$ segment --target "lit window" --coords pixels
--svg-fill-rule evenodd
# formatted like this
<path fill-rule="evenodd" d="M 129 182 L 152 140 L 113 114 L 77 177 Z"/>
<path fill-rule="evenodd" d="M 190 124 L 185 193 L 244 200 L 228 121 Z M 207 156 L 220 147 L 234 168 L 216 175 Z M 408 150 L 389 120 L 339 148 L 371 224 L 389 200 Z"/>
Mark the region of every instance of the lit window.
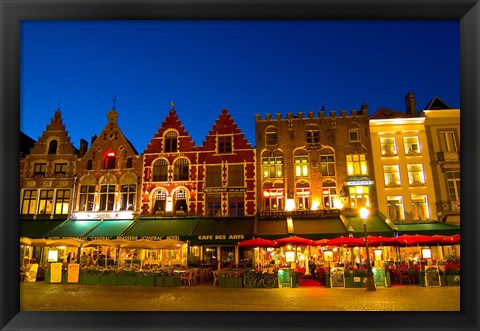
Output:
<path fill-rule="evenodd" d="M 219 154 L 224 153 L 232 153 L 232 136 L 218 136 L 218 152 Z"/>
<path fill-rule="evenodd" d="M 310 194 L 310 188 L 307 186 L 303 187 L 297 187 L 296 190 L 297 205 L 297 209 L 302 210 L 309 210 L 310 208 L 311 195 Z"/>
<path fill-rule="evenodd" d="M 269 157 L 263 157 L 262 160 L 262 177 L 265 178 L 283 178 L 283 156 L 271 156 Z"/>
<path fill-rule="evenodd" d="M 320 167 L 322 176 L 335 176 L 335 159 L 334 155 L 321 155 L 320 158 Z"/>
<path fill-rule="evenodd" d="M 115 166 L 116 153 L 111 150 L 109 150 L 105 152 L 104 157 L 104 169 L 115 169 L 116 164 Z"/>
<path fill-rule="evenodd" d="M 56 194 L 55 205 L 54 213 L 57 215 L 64 214 L 68 214 L 69 212 L 70 200 L 70 190 L 57 190 Z"/>
<path fill-rule="evenodd" d="M 50 214 L 52 213 L 53 203 L 53 199 L 54 191 L 52 190 L 41 190 L 40 192 L 39 207 L 39 214 Z"/>
<path fill-rule="evenodd" d="M 283 211 L 284 209 L 284 190 L 282 189 L 265 189 L 267 190 L 263 190 L 264 210 L 267 211 Z"/>
<path fill-rule="evenodd" d="M 186 191 L 183 189 L 179 189 L 174 193 L 175 200 L 174 204 L 176 213 L 186 213 L 188 212 L 186 196 Z"/>
<path fill-rule="evenodd" d="M 403 197 L 401 196 L 387 196 L 387 202 L 388 216 L 391 221 L 395 221 L 404 220 L 404 214 Z"/>
<path fill-rule="evenodd" d="M 425 179 L 424 175 L 423 166 L 422 164 L 408 164 L 407 167 L 409 181 L 409 185 L 412 186 L 420 186 L 425 185 Z"/>
<path fill-rule="evenodd" d="M 161 213 L 166 211 L 166 198 L 167 196 L 165 191 L 164 190 L 160 190 L 155 194 L 154 198 L 155 200 L 153 210 L 155 212 Z"/>
<path fill-rule="evenodd" d="M 335 208 L 335 200 L 337 196 L 336 186 L 335 182 L 334 182 L 330 180 L 323 183 L 322 192 L 323 202 L 323 206 L 326 210 L 327 209 Z"/>
<path fill-rule="evenodd" d="M 367 175 L 367 166 L 366 155 L 364 154 L 350 154 L 346 156 L 347 162 L 347 172 L 349 176 L 360 175 Z"/>
<path fill-rule="evenodd" d="M 298 177 L 307 177 L 308 175 L 308 157 L 306 156 L 296 156 L 294 160 L 295 164 L 295 176 Z"/>
<path fill-rule="evenodd" d="M 420 153 L 420 149 L 419 138 L 417 137 L 405 137 L 403 138 L 404 142 L 404 146 L 406 155 L 419 155 Z"/>
<path fill-rule="evenodd" d="M 396 156 L 397 154 L 397 149 L 396 145 L 395 138 L 381 138 L 380 140 L 382 156 Z"/>
<path fill-rule="evenodd" d="M 427 196 L 425 195 L 412 195 L 411 197 L 412 205 L 412 209 L 413 219 L 416 220 L 425 220 L 429 219 L 429 211 L 427 201 Z"/>
<path fill-rule="evenodd" d="M 164 152 L 168 153 L 169 152 L 177 152 L 177 133 L 174 131 L 169 131 L 165 134 L 164 139 Z"/>
<path fill-rule="evenodd" d="M 395 187 L 400 186 L 400 177 L 399 166 L 397 165 L 389 165 L 387 166 L 383 166 L 384 172 L 385 187 Z"/>
<path fill-rule="evenodd" d="M 21 214 L 28 214 L 33 215 L 36 213 L 37 199 L 37 190 L 25 190 L 23 196 Z"/>

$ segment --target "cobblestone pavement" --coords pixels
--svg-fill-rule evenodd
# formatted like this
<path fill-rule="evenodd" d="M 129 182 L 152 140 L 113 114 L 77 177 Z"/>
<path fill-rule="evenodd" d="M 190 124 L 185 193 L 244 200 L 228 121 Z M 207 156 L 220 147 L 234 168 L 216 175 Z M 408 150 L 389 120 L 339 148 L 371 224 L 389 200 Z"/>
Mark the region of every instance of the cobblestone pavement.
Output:
<path fill-rule="evenodd" d="M 367 291 L 363 288 L 330 288 L 309 286 L 293 288 L 256 289 L 238 288 L 225 288 L 213 287 L 211 282 L 195 286 L 163 287 L 89 285 L 31 283 L 21 282 L 20 287 L 20 311 L 27 311 L 368 311 L 460 311 L 460 286 L 432 287 L 421 287 L 417 285 L 395 285 L 389 288 L 377 287 L 377 291 Z"/>

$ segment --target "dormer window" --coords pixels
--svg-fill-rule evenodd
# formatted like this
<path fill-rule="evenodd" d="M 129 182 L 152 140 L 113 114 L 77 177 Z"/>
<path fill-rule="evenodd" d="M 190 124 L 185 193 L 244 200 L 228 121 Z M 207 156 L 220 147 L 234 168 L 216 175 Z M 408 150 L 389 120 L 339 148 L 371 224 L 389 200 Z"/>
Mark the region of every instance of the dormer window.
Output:
<path fill-rule="evenodd" d="M 114 151 L 110 150 L 109 150 L 105 152 L 104 157 L 104 169 L 115 169 L 115 164 L 116 154 Z"/>
<path fill-rule="evenodd" d="M 164 139 L 164 152 L 168 153 L 171 152 L 177 152 L 177 147 L 178 141 L 177 137 L 178 137 L 177 133 L 173 131 L 169 131 L 165 134 Z"/>

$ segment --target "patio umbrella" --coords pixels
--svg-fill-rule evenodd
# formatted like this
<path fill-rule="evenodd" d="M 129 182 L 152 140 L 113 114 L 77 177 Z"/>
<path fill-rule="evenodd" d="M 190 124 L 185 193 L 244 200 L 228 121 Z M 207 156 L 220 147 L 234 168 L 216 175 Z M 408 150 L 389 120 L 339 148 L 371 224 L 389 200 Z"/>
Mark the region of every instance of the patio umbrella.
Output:
<path fill-rule="evenodd" d="M 114 247 L 115 249 L 119 249 L 122 243 L 128 242 L 128 240 L 119 238 L 115 238 L 117 239 L 100 239 L 96 240 L 88 241 L 82 244 L 82 247 L 92 247 L 103 246 Z M 107 260 L 105 257 L 105 267 L 107 267 Z M 117 256 L 117 264 L 118 262 L 118 253 Z"/>
<path fill-rule="evenodd" d="M 31 242 L 31 241 L 32 240 L 27 237 L 20 237 L 20 243 L 21 245 L 25 245 L 29 246 Z"/>
<path fill-rule="evenodd" d="M 179 249 L 182 245 L 186 244 L 186 242 L 174 239 L 166 239 L 158 241 L 153 241 L 153 243 L 156 247 L 158 249 L 170 249 L 168 250 L 175 249 Z"/>
<path fill-rule="evenodd" d="M 364 245 L 364 240 L 361 238 L 357 238 L 342 236 L 328 240 L 326 245 L 331 246 L 335 246 L 352 247 Z"/>
<path fill-rule="evenodd" d="M 74 238 L 64 238 L 60 239 L 51 239 L 47 240 L 47 242 L 45 246 L 58 246 L 77 247 L 81 247 L 84 242 L 85 244 L 85 240 Z"/>
<path fill-rule="evenodd" d="M 238 247 L 247 247 L 251 248 L 260 247 L 277 247 L 277 245 L 274 241 L 261 238 L 252 238 L 254 239 L 250 239 L 242 241 L 238 243 Z"/>
<path fill-rule="evenodd" d="M 33 239 L 25 237 L 21 237 L 23 238 L 20 238 L 20 244 L 31 246 L 46 246 L 48 241 L 48 240 L 43 238 Z"/>
<path fill-rule="evenodd" d="M 316 246 L 326 246 L 328 245 L 328 241 L 331 239 L 319 239 L 321 240 L 316 240 L 315 243 Z"/>
<path fill-rule="evenodd" d="M 379 246 L 396 246 L 400 245 L 399 241 L 394 237 L 374 236 L 367 235 L 369 247 L 370 246 L 374 247 Z M 364 237 L 360 239 L 364 240 Z"/>
<path fill-rule="evenodd" d="M 154 241 L 147 239 L 138 239 L 140 240 L 127 241 L 121 244 L 119 248 L 139 249 L 157 249 L 157 247 Z M 133 255 L 131 261 L 131 267 L 133 264 Z"/>
<path fill-rule="evenodd" d="M 443 243 L 447 245 L 458 244 L 460 241 L 460 234 L 456 234 L 456 235 L 449 236 L 445 236 L 444 239 Z"/>
<path fill-rule="evenodd" d="M 275 240 L 276 245 L 287 245 L 289 244 L 299 246 L 314 246 L 316 245 L 315 241 L 305 238 L 297 236 L 289 236 L 291 237 L 287 237 Z"/>

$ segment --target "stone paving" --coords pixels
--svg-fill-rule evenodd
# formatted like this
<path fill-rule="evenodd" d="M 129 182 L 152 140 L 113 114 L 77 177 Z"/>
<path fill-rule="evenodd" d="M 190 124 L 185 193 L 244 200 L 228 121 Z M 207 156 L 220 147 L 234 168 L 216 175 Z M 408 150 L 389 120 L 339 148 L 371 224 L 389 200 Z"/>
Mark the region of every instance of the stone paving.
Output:
<path fill-rule="evenodd" d="M 20 287 L 20 311 L 27 311 L 460 311 L 460 286 L 432 287 L 421 287 L 417 285 L 395 285 L 389 288 L 377 287 L 377 291 L 368 292 L 363 288 L 331 288 L 307 286 L 294 288 L 255 289 L 239 288 L 225 288 L 213 287 L 212 282 L 194 286 L 167 287 L 118 286 L 98 285 L 48 284 L 43 282 L 33 283 L 21 282 Z"/>

